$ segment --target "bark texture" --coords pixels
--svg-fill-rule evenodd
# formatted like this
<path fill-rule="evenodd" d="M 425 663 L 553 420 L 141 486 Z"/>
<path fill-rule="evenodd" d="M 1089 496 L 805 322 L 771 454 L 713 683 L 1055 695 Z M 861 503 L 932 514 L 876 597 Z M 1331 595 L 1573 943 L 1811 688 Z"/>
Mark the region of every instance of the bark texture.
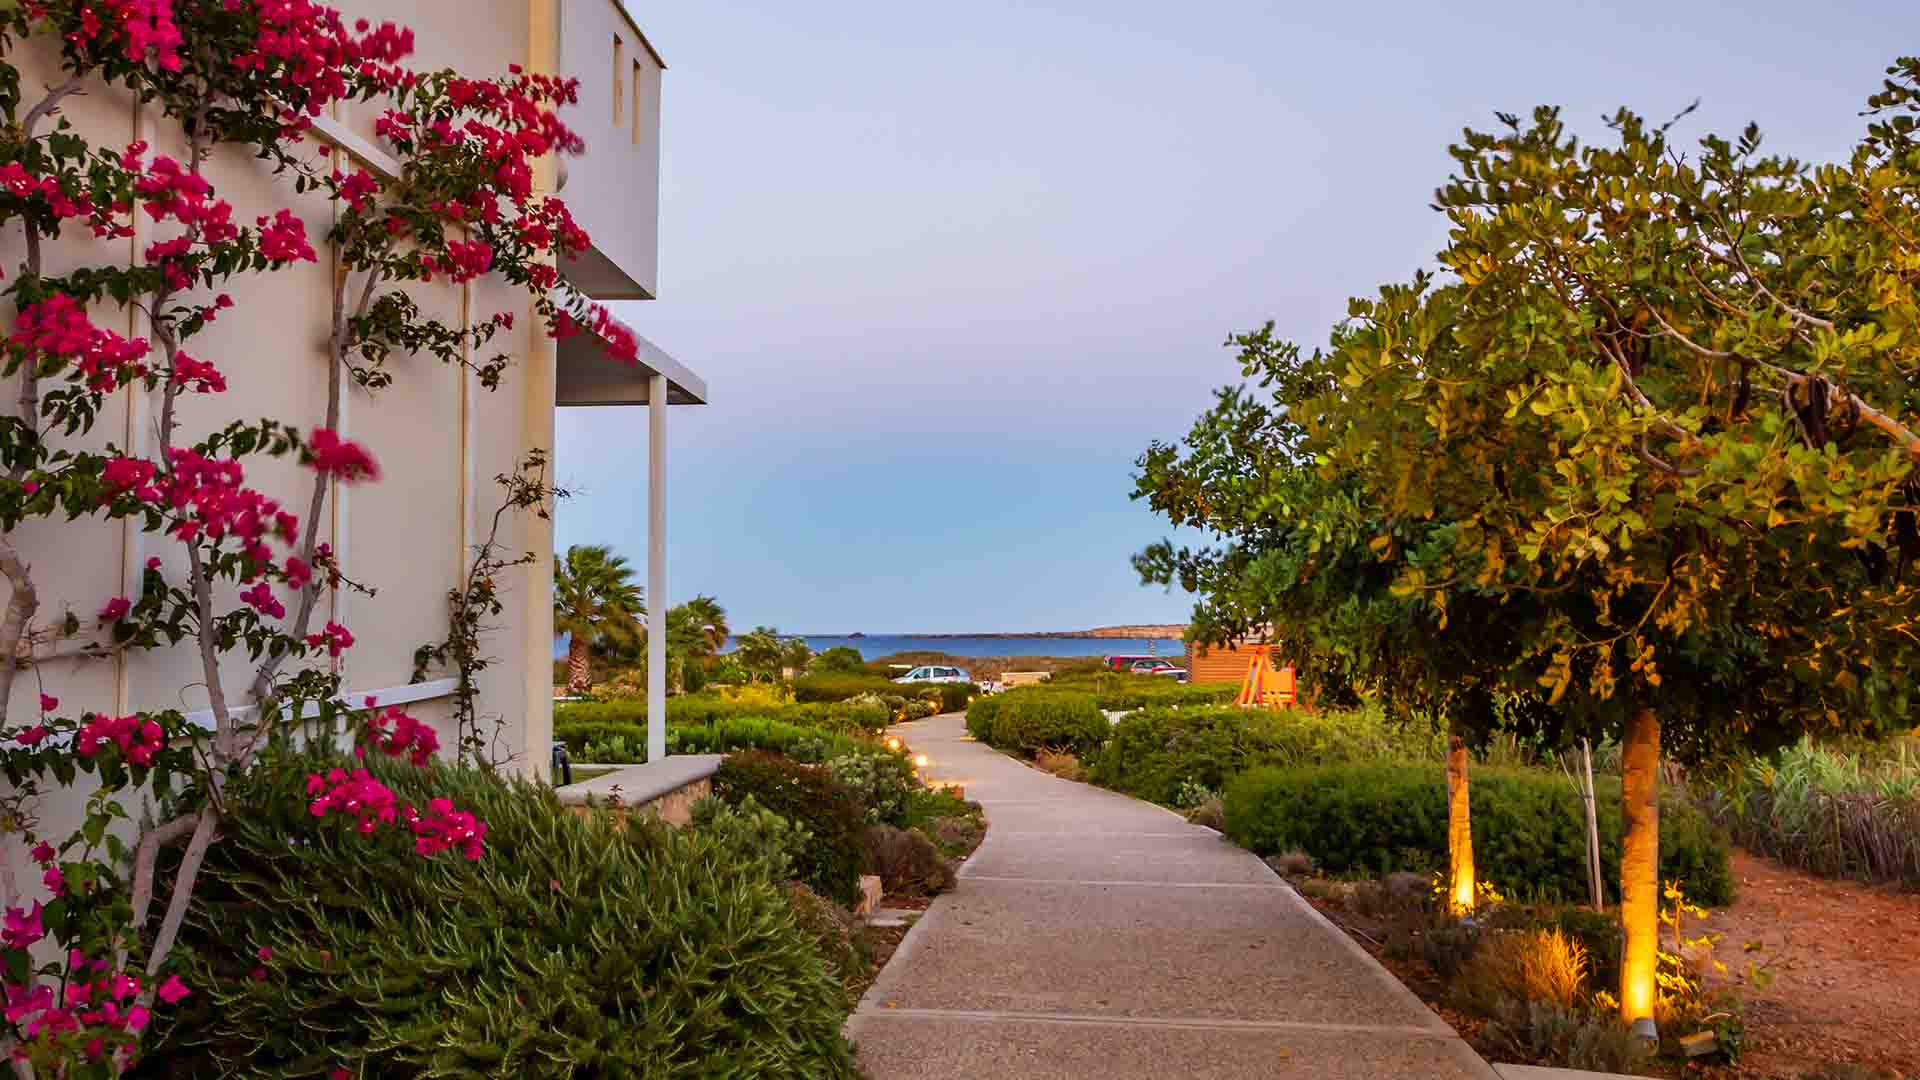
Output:
<path fill-rule="evenodd" d="M 1448 804 L 1449 906 L 1454 915 L 1463 915 L 1472 912 L 1475 906 L 1476 878 L 1471 829 L 1469 768 L 1470 762 L 1467 746 L 1460 733 L 1456 730 L 1450 732 L 1447 765 Z"/>
<path fill-rule="evenodd" d="M 1621 870 L 1621 917 L 1625 938 L 1619 998 L 1624 1022 L 1654 1017 L 1660 894 L 1659 869 L 1659 786 L 1660 728 L 1657 716 L 1650 708 L 1635 711 L 1625 727 L 1623 753 L 1623 836 Z"/>

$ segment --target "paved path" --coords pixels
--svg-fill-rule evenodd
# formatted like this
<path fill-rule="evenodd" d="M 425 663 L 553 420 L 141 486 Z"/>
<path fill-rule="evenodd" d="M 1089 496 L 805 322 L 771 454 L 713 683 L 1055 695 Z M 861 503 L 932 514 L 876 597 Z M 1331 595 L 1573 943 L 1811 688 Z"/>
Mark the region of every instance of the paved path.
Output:
<path fill-rule="evenodd" d="M 1057 779 L 966 739 L 962 718 L 952 714 L 895 729 L 930 760 L 929 776 L 965 785 L 968 797 L 982 803 L 991 822 L 988 839 L 962 870 L 957 889 L 939 899 L 910 933 L 848 1025 L 873 1080 L 934 1078 L 1156 1080 L 1192 1078 L 1417 1078 L 1429 1080 L 1496 1080 L 1496 1075 L 1436 1016 L 1253 856 L 1168 811 L 1109 791 Z"/>

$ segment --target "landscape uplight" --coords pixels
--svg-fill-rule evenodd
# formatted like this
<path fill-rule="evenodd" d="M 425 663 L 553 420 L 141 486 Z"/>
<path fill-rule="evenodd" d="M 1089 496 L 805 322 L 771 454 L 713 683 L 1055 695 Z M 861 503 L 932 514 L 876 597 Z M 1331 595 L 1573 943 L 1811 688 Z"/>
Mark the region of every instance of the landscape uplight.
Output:
<path fill-rule="evenodd" d="M 889 750 L 896 751 L 900 749 L 901 745 L 898 738 L 889 736 L 885 741 L 885 744 Z"/>
<path fill-rule="evenodd" d="M 930 761 L 926 755 L 922 754 L 914 758 L 916 768 L 925 768 Z"/>

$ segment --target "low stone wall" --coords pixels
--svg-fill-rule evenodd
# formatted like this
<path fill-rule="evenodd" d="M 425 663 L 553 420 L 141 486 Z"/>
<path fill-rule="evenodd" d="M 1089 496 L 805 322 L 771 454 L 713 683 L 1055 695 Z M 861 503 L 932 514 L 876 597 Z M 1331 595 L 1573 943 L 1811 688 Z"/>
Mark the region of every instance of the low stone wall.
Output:
<path fill-rule="evenodd" d="M 722 755 L 687 755 L 666 758 L 661 761 L 625 767 L 591 780 L 558 788 L 557 792 L 563 803 L 575 808 L 575 812 L 584 815 L 603 809 L 622 808 L 629 813 L 650 814 L 669 824 L 683 826 L 690 824 L 693 804 L 711 793 L 711 778 L 722 760 Z"/>

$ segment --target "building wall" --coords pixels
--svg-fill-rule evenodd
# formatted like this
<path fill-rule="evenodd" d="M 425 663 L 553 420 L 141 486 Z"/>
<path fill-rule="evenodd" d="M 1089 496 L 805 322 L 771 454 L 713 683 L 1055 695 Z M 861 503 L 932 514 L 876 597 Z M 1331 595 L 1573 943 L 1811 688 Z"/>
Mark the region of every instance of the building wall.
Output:
<path fill-rule="evenodd" d="M 511 310 L 517 328 L 493 341 L 515 361 L 497 392 L 430 356 L 393 358 L 394 385 L 374 394 L 348 384 L 340 430 L 369 448 L 384 470 L 380 481 L 333 491 L 319 535 L 340 553 L 346 574 L 378 592 L 373 598 L 345 592 L 323 599 L 314 629 L 331 617 L 350 628 L 357 644 L 339 664 L 353 696 L 409 684 L 415 648 L 446 637 L 448 592 L 462 581 L 472 548 L 503 498 L 493 478 L 513 471 L 529 448 L 553 446 L 554 354 L 523 293 L 485 279 L 465 287 L 440 282 L 412 289 L 420 305 L 452 323 L 472 324 Z M 333 221 L 324 197 L 295 195 L 290 182 L 244 153 L 225 151 L 209 161 L 206 176 L 243 222 L 288 206 L 304 219 L 321 261 L 242 280 L 228 289 L 238 303 L 188 347 L 216 365 L 230 384 L 225 394 L 184 399 L 178 443 L 185 444 L 232 419 L 272 416 L 306 429 L 323 422 L 333 263 L 322 239 Z M 526 514 L 509 514 L 499 541 L 512 553 L 535 552 L 541 560 L 500 582 L 509 606 L 486 641 L 494 665 L 481 677 L 482 709 L 500 726 L 499 752 L 525 772 L 546 776 L 551 723 L 549 690 L 551 525 Z M 41 599 L 36 624 L 51 624 L 72 610 L 90 631 L 105 600 L 135 590 L 146 559 L 158 555 L 170 580 L 185 580 L 180 545 L 144 534 L 126 521 L 27 522 L 13 537 L 33 569 Z M 553 47 L 532 48 L 530 34 L 559 0 L 507 0 L 454 4 L 439 0 L 337 0 L 347 16 L 400 21 L 416 30 L 419 67 L 453 65 L 473 74 L 502 74 L 511 63 L 551 69 L 558 61 Z M 178 647 L 102 661 L 55 656 L 20 674 L 8 723 L 32 722 L 39 688 L 62 699 L 62 713 L 208 707 L 203 674 L 190 642 Z M 96 85 L 65 103 L 64 114 L 95 145 L 112 148 L 140 138 L 157 152 L 185 157 L 183 133 L 121 91 Z M 158 396 L 133 387 L 112 397 L 86 445 L 152 453 Z M 47 269 L 134 259 L 160 235 L 151 220 L 136 214 L 138 236 L 115 244 L 70 236 L 47 248 Z M 312 473 L 294 463 L 254 459 L 247 480 L 305 519 Z M 8 56 L 29 88 L 60 81 L 56 54 L 43 39 L 15 44 Z M 79 800 L 69 796 L 41 807 L 40 833 L 62 837 L 78 823 Z M 106 306 L 93 312 L 97 322 L 132 336 L 149 336 L 140 315 Z M 368 137 L 380 105 L 344 102 L 333 119 Z M 408 707 L 453 743 L 448 703 L 441 699 Z M 244 696 L 253 665 L 236 653 L 222 672 L 230 696 Z M 322 139 L 308 138 L 299 151 L 323 168 L 348 160 Z M 18 265 L 24 243 L 15 227 L 0 238 L 0 264 Z"/>

